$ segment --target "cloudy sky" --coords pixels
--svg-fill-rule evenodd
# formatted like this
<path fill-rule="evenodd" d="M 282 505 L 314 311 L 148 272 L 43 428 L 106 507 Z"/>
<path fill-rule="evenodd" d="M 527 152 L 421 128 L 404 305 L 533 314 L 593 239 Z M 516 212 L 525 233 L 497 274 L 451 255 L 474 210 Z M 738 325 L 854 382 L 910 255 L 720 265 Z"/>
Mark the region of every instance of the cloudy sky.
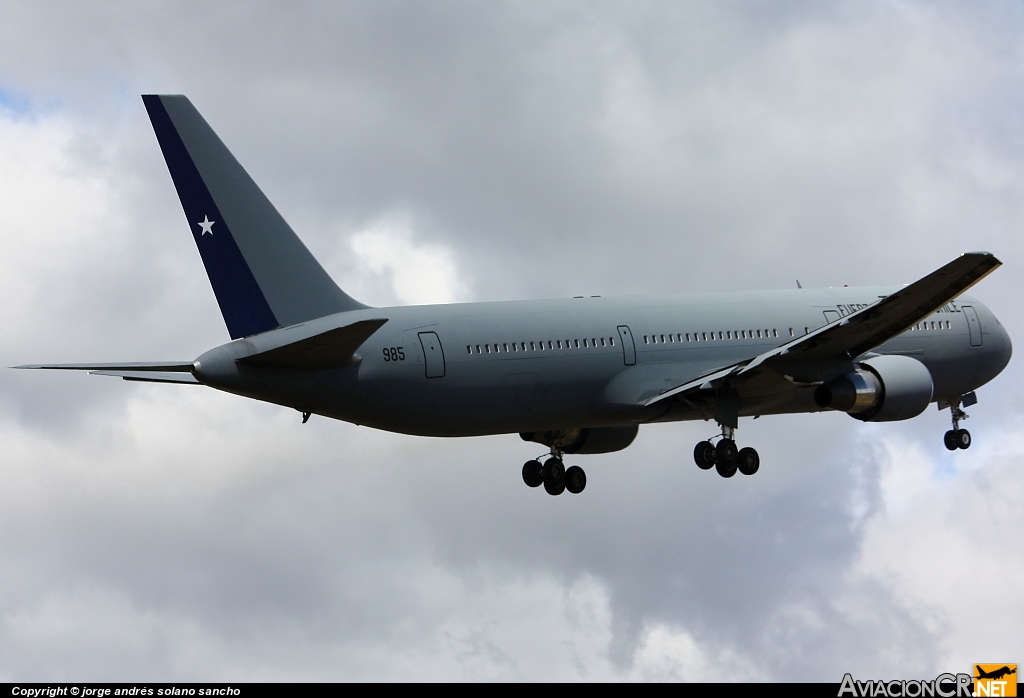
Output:
<path fill-rule="evenodd" d="M 144 92 L 185 93 L 192 100 L 344 289 L 374 305 L 622 294 L 911 282 L 966 250 L 990 250 L 1006 264 L 975 289 L 1024 347 L 1024 8 L 1020 3 L 804 2 L 578 2 L 58 3 L 3 1 L 0 10 L 0 366 L 50 361 L 191 359 L 228 338 L 141 101 Z M 578 458 L 590 477 L 585 495 L 554 498 L 522 485 L 519 467 L 538 451 L 514 435 L 460 440 L 409 438 L 316 418 L 200 388 L 139 384 L 82 375 L 0 370 L 0 680 L 463 680 L 824 680 L 930 676 L 984 662 L 1023 661 L 1024 410 L 1019 359 L 980 394 L 971 414 L 972 450 L 950 454 L 940 443 L 949 417 L 932 409 L 910 422 L 865 425 L 839 413 L 741 421 L 739 438 L 762 454 L 758 476 L 725 481 L 692 465 L 692 445 L 712 432 L 704 422 L 647 426 L 626 452 Z"/>

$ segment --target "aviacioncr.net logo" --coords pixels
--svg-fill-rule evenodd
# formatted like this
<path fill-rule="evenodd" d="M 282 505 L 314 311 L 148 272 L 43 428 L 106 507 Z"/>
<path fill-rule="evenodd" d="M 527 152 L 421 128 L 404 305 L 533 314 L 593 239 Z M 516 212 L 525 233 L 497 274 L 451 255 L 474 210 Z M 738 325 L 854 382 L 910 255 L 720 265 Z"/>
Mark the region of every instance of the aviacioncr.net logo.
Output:
<path fill-rule="evenodd" d="M 974 673 L 975 687 L 973 695 L 979 697 L 988 697 L 992 696 L 1007 697 L 1017 696 L 1017 664 L 976 664 Z"/>
<path fill-rule="evenodd" d="M 956 674 L 944 673 L 929 681 L 921 680 L 870 680 L 858 681 L 848 673 L 843 677 L 837 698 L 848 696 L 855 698 L 873 698 L 877 697 L 902 698 L 972 698 L 972 675 L 964 673 Z"/>

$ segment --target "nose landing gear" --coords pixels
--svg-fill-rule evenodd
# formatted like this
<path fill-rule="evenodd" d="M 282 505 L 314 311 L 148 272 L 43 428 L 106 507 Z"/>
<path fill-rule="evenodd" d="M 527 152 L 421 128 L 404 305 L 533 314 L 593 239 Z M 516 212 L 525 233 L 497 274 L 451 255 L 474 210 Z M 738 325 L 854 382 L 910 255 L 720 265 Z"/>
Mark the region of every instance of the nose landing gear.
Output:
<path fill-rule="evenodd" d="M 969 448 L 972 442 L 970 432 L 959 427 L 959 421 L 970 418 L 961 407 L 966 407 L 977 403 L 976 393 L 972 392 L 962 396 L 949 405 L 953 428 L 944 434 L 944 444 L 948 450 L 952 451 Z"/>
<path fill-rule="evenodd" d="M 758 453 L 755 449 L 748 447 L 738 450 L 733 438 L 735 430 L 733 427 L 723 426 L 721 437 L 716 446 L 709 441 L 698 442 L 694 450 L 694 459 L 698 467 L 703 470 L 710 470 L 713 466 L 722 478 L 732 478 L 738 471 L 745 475 L 752 475 L 758 471 L 760 461 Z"/>

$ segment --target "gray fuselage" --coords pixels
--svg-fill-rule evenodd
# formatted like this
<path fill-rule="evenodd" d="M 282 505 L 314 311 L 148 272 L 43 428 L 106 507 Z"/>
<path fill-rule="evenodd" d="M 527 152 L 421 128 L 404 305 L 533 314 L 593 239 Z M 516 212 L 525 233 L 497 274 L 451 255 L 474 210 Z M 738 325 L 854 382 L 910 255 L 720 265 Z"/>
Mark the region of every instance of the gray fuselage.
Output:
<path fill-rule="evenodd" d="M 691 401 L 667 401 L 643 408 L 644 400 L 714 370 L 758 355 L 877 301 L 900 287 L 876 287 L 713 293 L 661 297 L 586 298 L 377 308 L 340 313 L 260 336 L 261 345 L 274 344 L 274 333 L 319 332 L 368 318 L 387 318 L 387 322 L 361 345 L 355 363 L 329 370 L 252 367 L 235 361 L 254 353 L 254 338 L 240 339 L 205 353 L 195 363 L 194 374 L 200 382 L 222 390 L 382 430 L 418 435 L 462 436 L 608 426 L 709 418 L 711 409 Z M 994 378 L 1008 363 L 1012 350 L 1008 335 L 993 314 L 981 303 L 963 296 L 874 350 L 871 354 L 901 354 L 920 360 L 933 376 L 933 400 L 954 400 Z M 813 400 L 813 386 L 781 379 L 743 396 L 740 416 L 822 411 Z"/>

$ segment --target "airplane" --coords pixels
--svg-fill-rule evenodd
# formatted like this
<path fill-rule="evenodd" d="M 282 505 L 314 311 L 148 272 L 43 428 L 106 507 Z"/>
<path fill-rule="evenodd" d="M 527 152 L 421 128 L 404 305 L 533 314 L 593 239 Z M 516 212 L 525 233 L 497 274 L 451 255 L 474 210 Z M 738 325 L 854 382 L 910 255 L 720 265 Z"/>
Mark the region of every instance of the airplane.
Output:
<path fill-rule="evenodd" d="M 980 665 L 976 665 L 976 669 L 978 673 L 974 678 L 999 680 L 1008 675 L 1016 673 L 1016 668 L 1011 669 L 1009 666 L 1004 666 L 991 672 L 987 672 L 982 669 Z"/>
<path fill-rule="evenodd" d="M 989 252 L 967 252 L 910 285 L 704 293 L 658 297 L 596 297 L 370 308 L 347 295 L 330 277 L 188 99 L 181 95 L 143 95 L 143 100 L 231 339 L 191 360 L 135 363 L 35 364 L 15 368 L 79 370 L 136 381 L 200 385 L 298 410 L 304 424 L 313 414 L 403 434 L 452 437 L 518 433 L 523 440 L 542 445 L 548 453 L 523 465 L 522 480 L 553 495 L 582 492 L 587 478 L 581 466 L 564 467 L 564 456 L 615 452 L 631 445 L 641 424 L 714 419 L 719 432 L 695 445 L 695 464 L 726 478 L 757 473 L 761 460 L 755 448 L 738 448 L 734 437 L 741 417 L 840 410 L 863 422 L 900 421 L 920 415 L 931 402 L 951 411 L 952 427 L 943 438 L 948 450 L 969 448 L 972 436 L 960 424 L 980 387 L 1001 373 L 1013 349 L 1006 330 L 983 302 L 961 295 L 1002 264 Z"/>

